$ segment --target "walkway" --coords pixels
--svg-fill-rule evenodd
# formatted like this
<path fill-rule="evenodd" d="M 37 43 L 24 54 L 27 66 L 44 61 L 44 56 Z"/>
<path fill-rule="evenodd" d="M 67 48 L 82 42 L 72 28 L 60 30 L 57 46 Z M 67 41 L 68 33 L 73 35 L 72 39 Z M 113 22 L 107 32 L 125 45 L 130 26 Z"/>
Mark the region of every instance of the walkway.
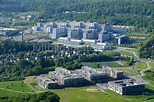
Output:
<path fill-rule="evenodd" d="M 150 65 L 148 61 L 146 61 L 147 67 L 148 65 L 147 69 L 140 71 L 142 77 L 143 76 L 146 74 L 144 72 L 151 69 L 152 68 L 151 63 Z"/>

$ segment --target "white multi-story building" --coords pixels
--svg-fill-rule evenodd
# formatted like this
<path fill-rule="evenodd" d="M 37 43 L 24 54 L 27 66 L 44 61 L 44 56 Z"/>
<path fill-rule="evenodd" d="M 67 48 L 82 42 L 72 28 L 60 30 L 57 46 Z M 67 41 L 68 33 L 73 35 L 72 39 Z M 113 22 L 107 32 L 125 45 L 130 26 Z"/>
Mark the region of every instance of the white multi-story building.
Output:
<path fill-rule="evenodd" d="M 95 30 L 91 29 L 86 31 L 83 33 L 83 39 L 94 39 L 95 37 Z"/>
<path fill-rule="evenodd" d="M 103 24 L 99 24 L 95 22 L 85 22 L 79 21 L 81 22 L 73 21 L 71 22 L 54 22 L 42 23 L 38 23 L 33 27 L 32 28 L 32 33 L 37 34 L 49 34 L 49 37 L 56 39 L 58 39 L 60 37 L 66 37 L 70 39 L 90 39 L 99 41 L 100 43 L 104 42 L 103 43 L 108 40 L 110 40 L 114 38 L 114 35 L 118 36 L 121 35 L 122 32 L 119 30 L 113 30 L 111 24 L 107 23 Z"/>
<path fill-rule="evenodd" d="M 67 29 L 64 27 L 61 27 L 57 28 L 53 28 L 53 34 L 52 38 L 56 39 L 60 37 L 64 37 L 67 36 Z"/>
<path fill-rule="evenodd" d="M 76 29 L 69 29 L 67 32 L 67 37 L 70 38 L 79 38 L 80 36 L 80 29 L 78 28 L 74 28 Z"/>
<path fill-rule="evenodd" d="M 109 33 L 107 32 L 101 32 L 99 35 L 99 41 L 102 42 L 106 41 L 110 39 Z"/>

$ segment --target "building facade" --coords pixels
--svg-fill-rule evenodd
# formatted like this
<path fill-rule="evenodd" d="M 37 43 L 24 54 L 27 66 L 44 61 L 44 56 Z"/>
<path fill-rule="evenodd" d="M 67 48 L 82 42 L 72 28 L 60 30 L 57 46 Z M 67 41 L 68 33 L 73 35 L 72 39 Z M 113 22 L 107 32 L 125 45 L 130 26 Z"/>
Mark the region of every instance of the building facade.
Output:
<path fill-rule="evenodd" d="M 108 82 L 108 89 L 109 89 L 119 94 L 124 95 L 132 95 L 143 94 L 144 90 L 145 83 L 144 85 L 142 82 L 138 82 L 131 79 L 127 79 L 125 80 L 120 80 L 112 81 Z"/>

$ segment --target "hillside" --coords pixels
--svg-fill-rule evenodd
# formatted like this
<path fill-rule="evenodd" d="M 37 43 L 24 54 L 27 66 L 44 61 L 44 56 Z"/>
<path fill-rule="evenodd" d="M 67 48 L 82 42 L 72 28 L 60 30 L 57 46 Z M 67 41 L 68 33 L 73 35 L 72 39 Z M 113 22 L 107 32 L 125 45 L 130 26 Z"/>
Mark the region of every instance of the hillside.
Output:
<path fill-rule="evenodd" d="M 24 12 L 25 10 L 23 6 L 21 6 L 21 3 L 17 1 L 11 0 L 1 0 L 0 3 L 0 11 L 13 12 Z"/>
<path fill-rule="evenodd" d="M 0 7 L 0 11 L 16 12 L 33 11 L 40 12 L 40 16 L 38 18 L 44 19 L 45 21 L 48 17 L 54 21 L 55 20 L 61 20 L 65 21 L 67 20 L 88 21 L 95 21 L 99 23 L 109 22 L 115 25 L 119 25 L 136 26 L 136 30 L 144 30 L 144 28 L 148 28 L 146 30 L 150 32 L 152 32 L 152 30 L 154 26 L 154 3 L 150 2 L 150 0 L 100 0 L 1 0 Z"/>
<path fill-rule="evenodd" d="M 153 60 L 154 56 L 154 35 L 152 35 L 143 43 L 142 43 L 139 49 L 139 56 L 145 58 L 152 58 Z"/>

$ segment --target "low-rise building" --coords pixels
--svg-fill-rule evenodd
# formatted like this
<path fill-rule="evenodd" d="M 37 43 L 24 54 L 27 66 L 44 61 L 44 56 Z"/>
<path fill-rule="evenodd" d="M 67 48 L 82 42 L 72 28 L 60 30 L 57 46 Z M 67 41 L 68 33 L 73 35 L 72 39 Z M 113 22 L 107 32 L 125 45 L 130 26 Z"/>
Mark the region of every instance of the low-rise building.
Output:
<path fill-rule="evenodd" d="M 44 89 L 55 89 L 59 88 L 59 86 L 56 81 L 54 81 L 50 79 L 43 75 L 39 75 L 41 76 L 37 76 L 36 79 L 36 83 Z"/>
<path fill-rule="evenodd" d="M 108 89 L 109 89 L 119 94 L 124 95 L 130 95 L 143 94 L 144 90 L 144 88 L 145 84 L 141 82 L 130 79 L 125 79 L 127 80 L 120 80 L 112 81 L 108 82 Z"/>
<path fill-rule="evenodd" d="M 80 75 L 74 73 L 64 68 L 60 67 L 58 68 L 56 68 L 55 71 L 51 72 L 49 72 L 49 78 L 55 80 L 56 80 L 60 83 L 66 87 L 76 87 L 74 86 L 78 87 L 76 86 L 82 86 L 83 84 L 84 78 Z"/>
<path fill-rule="evenodd" d="M 116 79 L 122 79 L 124 76 L 122 71 L 119 71 L 113 68 L 106 66 L 102 66 L 102 71 L 106 72 L 108 75 L 109 76 Z"/>
<path fill-rule="evenodd" d="M 99 71 L 93 68 L 87 66 L 83 66 L 82 69 L 75 70 L 76 73 L 84 77 L 86 80 L 97 83 L 100 82 L 106 81 L 107 77 L 108 78 L 107 74 L 101 71 Z"/>

